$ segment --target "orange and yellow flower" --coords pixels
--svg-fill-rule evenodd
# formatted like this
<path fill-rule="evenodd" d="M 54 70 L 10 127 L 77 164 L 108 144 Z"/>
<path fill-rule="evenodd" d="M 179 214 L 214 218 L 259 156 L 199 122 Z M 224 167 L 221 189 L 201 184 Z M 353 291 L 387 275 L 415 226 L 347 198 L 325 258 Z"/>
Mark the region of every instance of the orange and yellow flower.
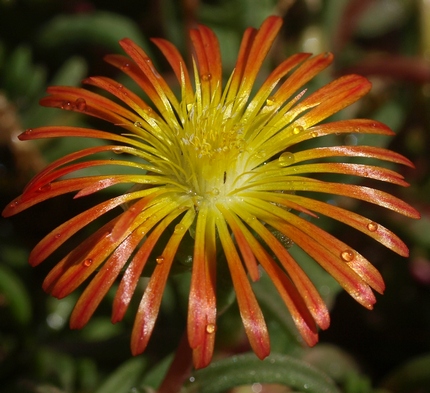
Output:
<path fill-rule="evenodd" d="M 113 305 L 112 322 L 123 319 L 144 267 L 153 259 L 156 264 L 140 303 L 132 332 L 131 345 L 133 355 L 144 351 L 154 327 L 164 288 L 179 248 L 188 238 L 193 240 L 192 271 L 189 298 L 187 330 L 195 367 L 204 367 L 210 362 L 213 352 L 217 319 L 216 288 L 217 255 L 223 254 L 227 262 L 246 334 L 255 353 L 262 359 L 269 354 L 270 346 L 266 324 L 250 283 L 259 279 L 260 265 L 270 277 L 290 312 L 299 332 L 310 346 L 317 342 L 318 328 L 325 329 L 329 326 L 329 313 L 320 295 L 297 261 L 292 258 L 279 235 L 286 237 L 312 257 L 359 303 L 370 310 L 375 302 L 373 291 L 383 293 L 385 283 L 377 270 L 358 252 L 296 213 L 328 216 L 363 232 L 400 255 L 406 256 L 409 250 L 400 239 L 386 228 L 358 214 L 309 196 L 315 193 L 340 195 L 376 204 L 407 216 L 417 218 L 417 210 L 386 192 L 364 186 L 319 180 L 308 175 L 322 173 L 342 174 L 374 179 L 403 186 L 407 185 L 401 175 L 383 167 L 350 161 L 355 158 L 372 159 L 412 166 L 403 156 L 382 148 L 367 146 L 331 146 L 291 150 L 295 144 L 328 135 L 354 133 L 392 135 L 392 130 L 377 121 L 362 119 L 336 121 L 320 124 L 326 118 L 355 102 L 370 90 L 369 80 L 357 75 L 345 75 L 307 96 L 303 86 L 333 61 L 330 53 L 313 56 L 304 52 L 291 56 L 274 69 L 256 92 L 252 92 L 259 70 L 283 23 L 279 17 L 268 17 L 259 29 L 250 28 L 245 31 L 234 72 L 223 86 L 220 46 L 213 32 L 201 25 L 190 33 L 194 53 L 191 76 L 177 49 L 164 39 L 152 39 L 170 64 L 180 84 L 180 99 L 176 96 L 143 50 L 127 38 L 119 42 L 128 56 L 108 55 L 106 60 L 132 78 L 150 99 L 150 104 L 121 84 L 106 77 L 90 77 L 83 82 L 114 95 L 115 101 L 83 88 L 50 87 L 41 105 L 80 112 L 108 121 L 124 131 L 112 132 L 77 127 L 53 126 L 29 129 L 20 136 L 21 140 L 62 137 L 93 138 L 109 141 L 105 145 L 83 149 L 59 159 L 46 167 L 4 211 L 3 216 L 11 216 L 37 203 L 62 194 L 76 192 L 74 198 L 80 198 L 119 184 L 131 184 L 129 191 L 96 205 L 59 226 L 41 240 L 29 256 L 31 265 L 36 266 L 85 226 L 113 209 L 118 208 L 118 214 L 67 255 L 51 270 L 43 284 L 44 289 L 58 298 L 66 296 L 89 278 L 89 283 L 79 299 L 71 316 L 71 327 L 79 328 L 85 325 L 113 283 L 121 276 Z M 121 167 L 121 173 L 89 176 L 80 174 L 81 170 L 100 166 Z M 164 250 L 155 256 L 154 248 L 162 243 Z M 108 160 L 100 154 L 116 153 Z"/>

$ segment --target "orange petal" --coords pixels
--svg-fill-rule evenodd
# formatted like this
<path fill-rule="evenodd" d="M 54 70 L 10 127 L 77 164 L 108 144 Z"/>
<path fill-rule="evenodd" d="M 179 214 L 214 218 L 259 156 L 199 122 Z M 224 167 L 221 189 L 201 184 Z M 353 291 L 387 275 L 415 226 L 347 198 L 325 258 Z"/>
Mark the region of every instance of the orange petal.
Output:
<path fill-rule="evenodd" d="M 190 103 L 194 97 L 193 89 L 190 80 L 189 74 L 184 60 L 182 56 L 176 47 L 168 41 L 164 39 L 158 38 L 150 39 L 161 51 L 168 61 L 174 72 L 179 82 L 184 89 L 183 97 L 182 98 L 186 100 L 187 103 Z"/>
<path fill-rule="evenodd" d="M 397 153 L 387 149 L 371 146 L 333 146 L 327 147 L 315 148 L 307 150 L 303 150 L 294 154 L 294 162 L 296 163 L 308 160 L 312 160 L 331 157 L 354 157 L 373 158 L 386 161 L 413 167 L 413 163 L 405 157 Z M 338 127 L 347 133 L 350 128 L 346 129 L 342 127 Z"/>
<path fill-rule="evenodd" d="M 241 82 L 237 96 L 241 98 L 244 97 L 248 97 L 251 91 L 257 75 L 266 56 L 280 30 L 282 23 L 282 19 L 276 16 L 272 16 L 265 19 L 250 43 L 249 51 L 245 65 Z M 247 41 L 250 36 L 247 36 Z"/>
<path fill-rule="evenodd" d="M 365 78 L 357 75 L 346 75 L 324 86 L 299 103 L 288 112 L 288 116 L 294 119 L 296 116 L 310 108 L 312 108 L 293 123 L 292 127 L 301 126 L 304 128 L 308 128 L 327 118 L 333 114 L 350 105 L 369 92 L 371 85 L 369 81 Z"/>
<path fill-rule="evenodd" d="M 334 205 L 309 198 L 291 194 L 286 198 L 294 200 L 299 204 L 304 206 L 307 208 L 337 220 L 354 228 L 364 233 L 398 254 L 405 257 L 409 254 L 408 249 L 404 242 L 396 235 L 383 226 L 372 221 L 358 214 L 344 209 Z M 282 203 L 282 199 L 278 198 L 276 203 Z"/>
<path fill-rule="evenodd" d="M 286 211 L 271 204 L 266 204 L 259 200 L 253 200 L 247 197 L 246 201 L 248 204 L 247 209 L 258 218 L 262 220 L 281 232 L 293 241 L 319 263 L 329 274 L 333 276 L 346 291 L 358 302 L 367 308 L 371 309 L 376 300 L 368 284 L 344 262 L 349 262 L 356 258 L 362 258 L 360 255 L 346 247 L 344 248 L 339 247 L 343 243 L 333 237 L 319 228 L 293 214 Z M 379 275 L 371 276 L 372 284 L 378 287 L 378 282 L 383 279 Z M 347 258 L 342 258 L 344 252 L 348 252 Z"/>
<path fill-rule="evenodd" d="M 71 329 L 78 329 L 83 327 L 89 320 L 100 303 L 128 260 L 130 256 L 144 236 L 141 231 L 137 229 L 119 245 L 90 283 L 81 295 L 78 300 L 71 315 L 70 322 Z"/>
<path fill-rule="evenodd" d="M 244 232 L 255 254 L 264 268 L 271 278 L 287 305 L 293 315 L 293 317 L 306 340 L 309 344 L 317 339 L 315 332 L 314 323 L 309 320 L 308 312 L 302 309 L 300 302 L 304 301 L 313 318 L 321 328 L 326 329 L 329 325 L 330 318 L 326 305 L 311 281 L 302 269 L 291 256 L 288 251 L 260 221 L 252 218 L 250 214 L 238 204 L 231 205 L 259 236 L 263 239 L 266 244 L 276 256 L 293 282 L 297 290 L 293 289 L 281 280 L 273 277 L 273 274 L 284 276 L 284 272 L 281 273 L 271 266 L 274 262 L 265 250 L 252 234 L 244 228 Z M 299 293 L 301 300 L 298 300 Z M 296 302 L 299 306 L 295 306 Z"/>
<path fill-rule="evenodd" d="M 221 243 L 225 253 L 229 267 L 236 295 L 243 324 L 251 346 L 253 350 L 260 359 L 263 359 L 270 354 L 270 342 L 266 324 L 263 315 L 247 278 L 239 256 L 229 233 L 224 217 L 219 212 L 216 219 L 217 227 Z"/>
<path fill-rule="evenodd" d="M 135 196 L 129 194 L 125 194 L 101 203 L 74 217 L 61 225 L 52 231 L 40 241 L 32 251 L 29 258 L 29 261 L 32 266 L 36 266 L 44 260 L 63 243 L 85 226 L 103 214 L 122 204 L 135 198 Z M 148 203 L 151 198 L 149 198 Z"/>
<path fill-rule="evenodd" d="M 193 222 L 195 214 L 193 210 L 189 210 L 180 222 L 176 227 L 180 226 L 180 230 L 175 230 L 168 242 L 161 256 L 157 258 L 157 266 L 156 266 L 140 303 L 133 327 L 131 342 L 131 347 L 133 355 L 140 354 L 145 350 L 154 327 L 158 315 L 162 297 L 167 280 L 175 255 L 184 235 Z"/>
<path fill-rule="evenodd" d="M 206 205 L 201 206 L 198 214 L 196 228 L 195 243 L 189 300 L 188 317 L 188 338 L 190 345 L 193 350 L 194 364 L 196 368 L 204 367 L 211 361 L 215 337 L 216 321 L 215 268 L 216 264 L 215 231 L 213 219 Z"/>
<path fill-rule="evenodd" d="M 236 216 L 220 203 L 217 207 L 222 213 L 229 226 L 233 232 L 235 240 L 238 245 L 244 262 L 246 266 L 251 279 L 256 282 L 260 277 L 260 275 L 256 259 L 252 249 L 245 236 L 243 231 L 244 227 L 240 225 Z"/>
<path fill-rule="evenodd" d="M 123 318 L 144 268 L 151 253 L 163 233 L 170 223 L 182 212 L 179 208 L 179 204 L 168 199 L 146 209 L 145 214 L 141 217 L 139 230 L 146 234 L 151 231 L 133 258 L 125 271 L 118 288 L 114 299 L 111 319 L 114 324 Z M 158 223 L 159 223 L 152 231 L 150 230 Z"/>

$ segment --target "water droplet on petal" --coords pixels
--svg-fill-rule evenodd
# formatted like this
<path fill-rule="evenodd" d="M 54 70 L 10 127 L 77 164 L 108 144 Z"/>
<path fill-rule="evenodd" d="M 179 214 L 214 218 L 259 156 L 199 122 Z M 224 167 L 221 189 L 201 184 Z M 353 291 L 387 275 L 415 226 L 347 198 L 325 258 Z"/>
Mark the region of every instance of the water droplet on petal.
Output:
<path fill-rule="evenodd" d="M 18 201 L 13 201 L 15 202 L 10 203 L 9 207 L 11 208 L 15 208 L 17 207 L 19 203 Z"/>
<path fill-rule="evenodd" d="M 295 126 L 293 129 L 293 134 L 296 135 L 303 131 L 305 129 L 302 126 L 298 125 L 299 126 Z"/>
<path fill-rule="evenodd" d="M 318 136 L 318 132 L 314 131 L 311 133 L 311 137 L 313 138 L 316 138 Z"/>
<path fill-rule="evenodd" d="M 138 128 L 142 128 L 142 126 L 141 122 L 137 121 L 134 123 L 134 127 Z"/>
<path fill-rule="evenodd" d="M 370 222 L 367 224 L 367 228 L 370 232 L 374 232 L 377 231 L 378 227 L 378 224 L 374 222 Z"/>
<path fill-rule="evenodd" d="M 266 105 L 269 106 L 271 106 L 275 104 L 275 99 L 273 98 L 268 98 L 266 101 Z"/>
<path fill-rule="evenodd" d="M 54 237 L 56 238 L 54 239 L 59 239 L 61 237 L 61 233 L 56 233 Z"/>
<path fill-rule="evenodd" d="M 71 102 L 69 101 L 63 101 L 61 104 L 61 109 L 66 110 L 72 110 L 73 108 L 73 106 Z"/>
<path fill-rule="evenodd" d="M 210 324 L 206 325 L 206 332 L 209 334 L 213 334 L 215 332 L 216 328 L 215 324 Z"/>
<path fill-rule="evenodd" d="M 346 262 L 351 262 L 354 258 L 354 252 L 352 250 L 348 249 L 341 252 L 341 255 L 340 255 L 343 261 L 344 260 Z"/>
<path fill-rule="evenodd" d="M 75 106 L 78 111 L 85 111 L 87 107 L 86 100 L 83 98 L 77 98 L 75 102 Z"/>
<path fill-rule="evenodd" d="M 49 183 L 46 184 L 38 188 L 38 191 L 41 192 L 45 192 L 50 190 L 51 188 L 51 184 Z"/>
<path fill-rule="evenodd" d="M 113 149 L 112 147 L 112 152 L 116 154 L 122 154 L 123 152 L 122 148 L 118 147 L 114 147 Z"/>
<path fill-rule="evenodd" d="M 162 256 L 160 256 L 156 258 L 156 263 L 160 265 L 161 264 L 164 262 L 165 258 Z"/>
<path fill-rule="evenodd" d="M 255 216 L 250 216 L 246 218 L 246 221 L 248 224 L 253 222 L 257 219 L 256 218 Z"/>
<path fill-rule="evenodd" d="M 204 73 L 201 77 L 202 80 L 205 81 L 210 81 L 212 79 L 212 75 L 209 73 L 205 74 Z"/>
<path fill-rule="evenodd" d="M 149 66 L 155 77 L 156 76 L 157 78 L 161 78 L 161 76 L 155 68 L 153 64 L 153 63 L 150 58 L 146 58 L 145 60 L 146 62 Z"/>
<path fill-rule="evenodd" d="M 214 187 L 211 192 L 212 194 L 212 195 L 216 196 L 219 195 L 220 192 L 219 189 Z"/>
<path fill-rule="evenodd" d="M 185 229 L 186 229 L 184 225 L 182 224 L 177 224 L 174 229 L 174 233 L 179 234 L 180 234 L 184 233 Z"/>
<path fill-rule="evenodd" d="M 286 166 L 290 165 L 295 162 L 294 154 L 290 152 L 285 152 L 281 154 L 279 158 L 279 164 L 282 166 Z"/>
<path fill-rule="evenodd" d="M 128 70 L 130 68 L 130 64 L 126 62 L 122 64 L 121 69 L 124 70 Z"/>
<path fill-rule="evenodd" d="M 93 261 L 91 258 L 87 258 L 89 259 L 85 259 L 83 262 L 83 265 L 86 267 L 90 267 L 92 265 Z"/>
<path fill-rule="evenodd" d="M 23 134 L 26 135 L 30 135 L 33 131 L 33 129 L 29 128 L 31 129 L 26 129 Z"/>

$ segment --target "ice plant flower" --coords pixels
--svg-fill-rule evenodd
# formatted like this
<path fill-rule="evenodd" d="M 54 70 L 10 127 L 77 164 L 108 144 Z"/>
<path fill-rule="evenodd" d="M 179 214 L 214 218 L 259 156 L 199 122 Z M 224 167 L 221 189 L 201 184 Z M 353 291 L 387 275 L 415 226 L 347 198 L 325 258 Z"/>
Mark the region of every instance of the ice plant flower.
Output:
<path fill-rule="evenodd" d="M 143 50 L 127 38 L 119 42 L 128 56 L 110 55 L 105 59 L 132 78 L 149 97 L 151 104 L 118 82 L 106 77 L 90 77 L 83 82 L 114 95 L 115 101 L 87 89 L 70 87 L 50 87 L 41 105 L 80 112 L 108 121 L 118 128 L 118 132 L 67 126 L 52 126 L 28 129 L 20 136 L 21 140 L 62 137 L 93 138 L 109 141 L 105 145 L 83 149 L 61 158 L 49 165 L 28 184 L 21 195 L 6 207 L 2 215 L 10 216 L 54 196 L 75 192 L 74 198 L 81 198 L 118 184 L 130 184 L 129 190 L 85 211 L 56 228 L 39 242 L 30 255 L 30 265 L 37 266 L 78 231 L 115 207 L 119 213 L 63 258 L 49 273 L 43 284 L 44 290 L 59 298 L 66 296 L 89 278 L 89 282 L 71 314 L 71 328 L 80 328 L 85 325 L 115 280 L 120 279 L 113 305 L 112 322 L 123 319 L 144 267 L 153 261 L 155 266 L 137 311 L 131 341 L 133 355 L 144 351 L 154 327 L 164 288 L 179 248 L 186 238 L 193 241 L 187 329 L 195 367 L 204 367 L 210 362 L 213 352 L 217 319 L 216 274 L 217 255 L 223 255 L 229 269 L 245 331 L 256 354 L 263 359 L 270 351 L 269 337 L 264 318 L 250 284 L 259 279 L 260 267 L 271 277 L 305 342 L 312 346 L 318 340 L 318 330 L 329 327 L 329 315 L 325 304 L 311 281 L 285 247 L 282 237 L 288 238 L 312 257 L 359 303 L 370 310 L 375 302 L 374 291 L 383 293 L 384 285 L 381 275 L 362 255 L 302 216 L 325 215 L 363 232 L 400 255 L 406 256 L 409 250 L 397 236 L 381 225 L 351 211 L 309 196 L 318 193 L 345 196 L 372 203 L 410 217 L 418 217 L 417 211 L 406 203 L 383 191 L 359 185 L 319 180 L 309 174 L 328 173 L 370 178 L 403 186 L 407 185 L 402 176 L 394 171 L 365 162 L 368 158 L 412 166 L 411 162 L 402 156 L 383 148 L 367 146 L 334 146 L 291 149 L 302 142 L 328 135 L 354 133 L 392 135 L 392 130 L 375 120 L 357 119 L 320 123 L 326 118 L 360 99 L 370 88 L 369 80 L 357 75 L 343 76 L 309 95 L 303 86 L 333 61 L 330 52 L 315 56 L 305 53 L 293 54 L 271 72 L 256 92 L 252 92 L 259 70 L 282 24 L 279 17 L 268 17 L 258 29 L 250 28 L 245 31 L 234 71 L 223 86 L 221 56 L 217 39 L 209 28 L 200 25 L 189 33 L 194 51 L 191 76 L 177 49 L 164 39 L 152 39 L 172 67 L 180 86 L 180 98 L 176 96 Z M 82 175 L 81 170 L 100 167 L 123 168 L 109 175 Z M 155 254 L 154 248 L 161 246 L 162 252 Z"/>

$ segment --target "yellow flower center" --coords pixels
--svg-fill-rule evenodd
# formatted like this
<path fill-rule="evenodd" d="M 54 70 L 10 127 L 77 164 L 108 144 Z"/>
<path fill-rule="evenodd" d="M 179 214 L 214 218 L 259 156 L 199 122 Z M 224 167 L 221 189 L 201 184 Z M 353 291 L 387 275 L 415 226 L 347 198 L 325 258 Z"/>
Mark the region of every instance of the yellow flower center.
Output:
<path fill-rule="evenodd" d="M 177 137 L 180 161 L 179 166 L 184 169 L 180 181 L 189 187 L 189 193 L 195 196 L 199 202 L 203 199 L 212 201 L 219 198 L 228 196 L 234 188 L 239 170 L 243 168 L 242 162 L 246 151 L 246 142 L 243 136 L 243 127 L 238 119 L 240 114 L 232 112 L 232 104 L 214 104 L 202 106 L 198 102 L 186 105 L 186 112 L 185 119 Z"/>

